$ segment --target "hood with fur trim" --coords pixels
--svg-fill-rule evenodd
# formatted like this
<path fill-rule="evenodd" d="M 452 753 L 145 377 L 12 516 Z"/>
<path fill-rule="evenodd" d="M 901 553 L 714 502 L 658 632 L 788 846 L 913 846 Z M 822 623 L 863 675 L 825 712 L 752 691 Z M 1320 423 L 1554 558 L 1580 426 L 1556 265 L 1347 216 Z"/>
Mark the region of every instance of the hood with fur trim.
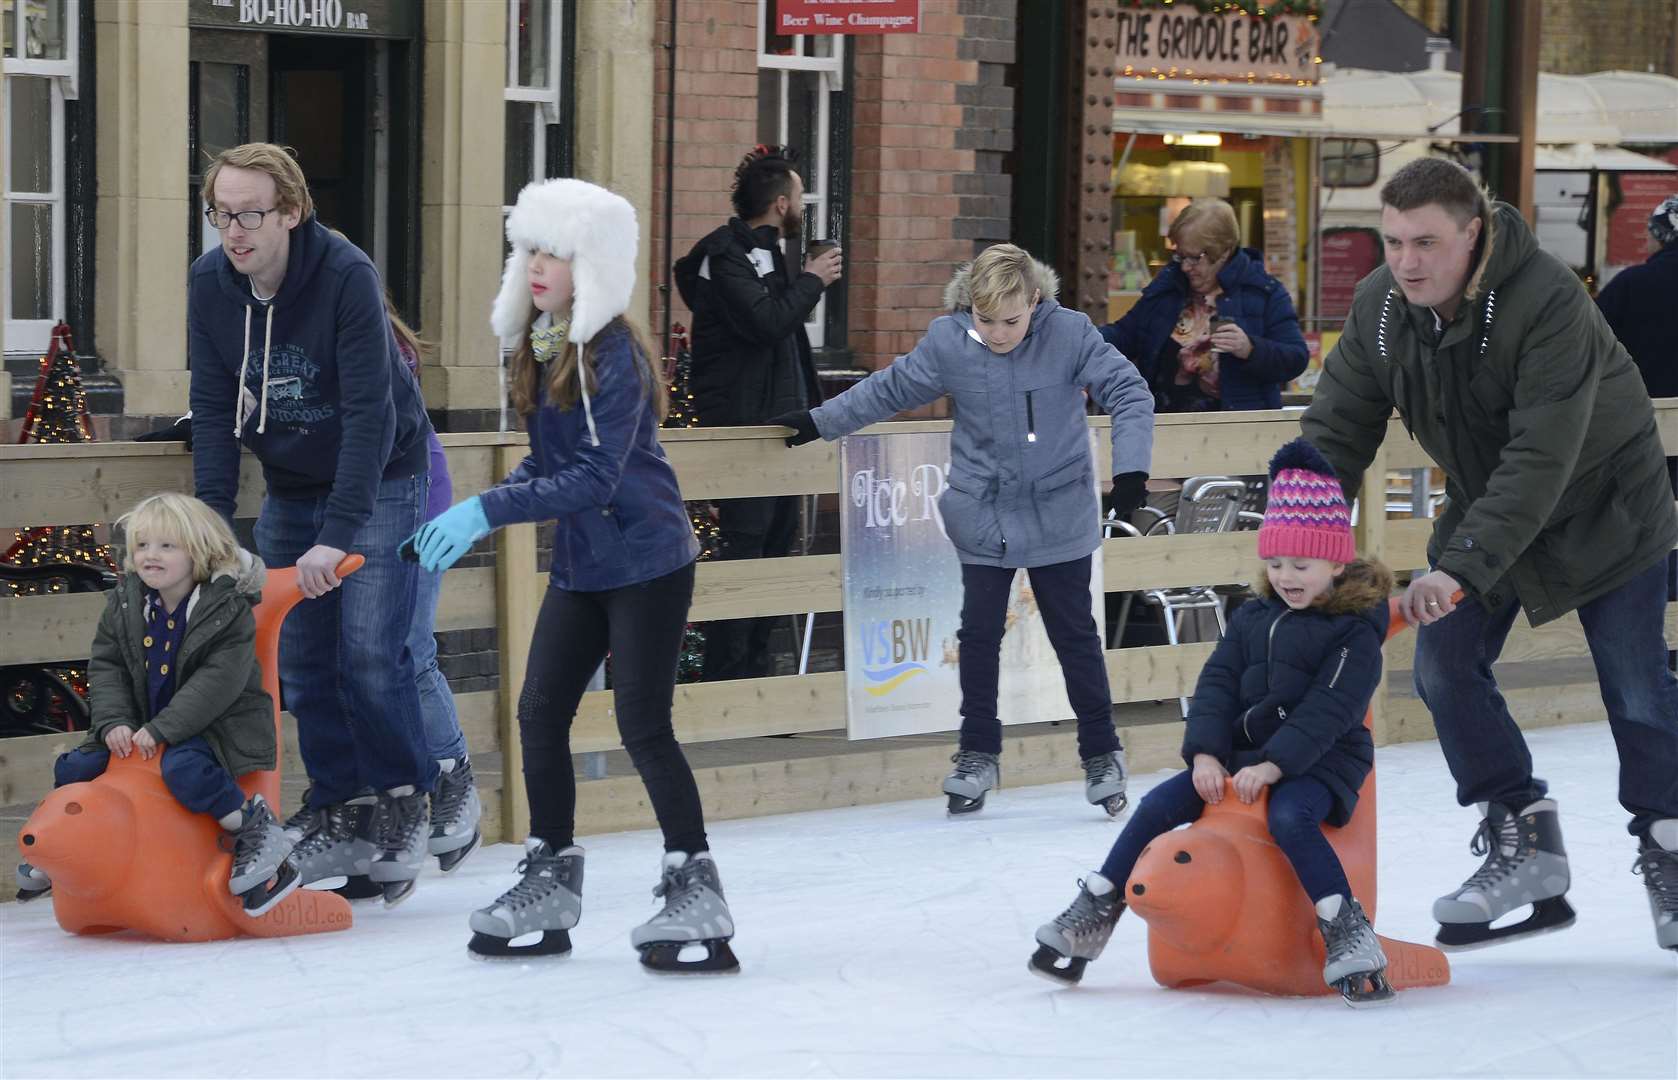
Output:
<path fill-rule="evenodd" d="M 599 186 L 575 179 L 553 179 L 527 184 L 506 221 L 506 235 L 512 250 L 506 261 L 500 290 L 492 307 L 491 326 L 504 348 L 514 348 L 529 326 L 535 311 L 526 279 L 531 250 L 539 250 L 571 262 L 574 292 L 568 340 L 579 345 L 586 344 L 605 326 L 628 309 L 635 286 L 639 229 L 634 209 L 626 199 Z"/>
<path fill-rule="evenodd" d="M 970 312 L 972 304 L 970 278 L 972 264 L 970 260 L 958 268 L 944 289 L 943 298 L 946 309 L 951 312 Z M 1059 277 L 1053 269 L 1039 260 L 1032 259 L 1033 272 L 1032 283 L 1041 293 L 1043 299 L 1058 299 Z"/>
<path fill-rule="evenodd" d="M 1332 589 L 1313 606 L 1326 615 L 1360 615 L 1388 602 L 1396 583 L 1393 573 L 1377 559 L 1359 559 L 1347 565 L 1344 573 L 1336 582 Z M 1266 574 L 1261 570 L 1256 583 L 1258 594 L 1267 599 L 1277 599 Z"/>

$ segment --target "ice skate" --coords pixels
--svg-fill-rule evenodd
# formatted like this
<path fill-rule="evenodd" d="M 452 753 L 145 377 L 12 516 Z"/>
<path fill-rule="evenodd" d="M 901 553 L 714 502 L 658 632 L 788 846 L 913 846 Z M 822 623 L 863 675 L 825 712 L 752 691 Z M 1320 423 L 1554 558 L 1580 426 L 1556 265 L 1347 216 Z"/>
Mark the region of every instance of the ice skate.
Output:
<path fill-rule="evenodd" d="M 1086 779 L 1086 798 L 1089 803 L 1103 807 L 1110 817 L 1116 817 L 1127 807 L 1127 776 L 1123 749 L 1095 755 L 1082 761 Z"/>
<path fill-rule="evenodd" d="M 473 935 L 468 944 L 469 953 L 480 959 L 515 959 L 569 955 L 571 944 L 568 931 L 580 921 L 584 866 L 584 849 L 573 845 L 556 853 L 546 841 L 530 836 L 525 842 L 525 858 L 517 865 L 522 880 L 486 907 L 472 913 L 469 922 Z M 539 943 L 512 945 L 514 939 L 538 932 L 542 935 Z"/>
<path fill-rule="evenodd" d="M 1357 1008 L 1389 1002 L 1397 995 L 1385 977 L 1387 958 L 1359 902 L 1354 898 L 1334 894 L 1316 903 L 1317 924 L 1325 942 L 1326 954 L 1324 981 L 1342 995 L 1348 1005 Z"/>
<path fill-rule="evenodd" d="M 362 796 L 313 811 L 301 811 L 287 822 L 298 821 L 305 813 L 312 814 L 313 824 L 296 844 L 292 857 L 298 868 L 300 881 L 305 886 L 332 879 L 345 878 L 346 882 L 332 890 L 349 899 L 364 899 L 370 896 L 382 896 L 382 890 L 369 881 L 368 876 L 374 851 L 369 835 L 374 807 L 373 796 Z"/>
<path fill-rule="evenodd" d="M 23 903 L 50 895 L 52 885 L 49 877 L 37 868 L 27 862 L 19 862 L 16 873 L 18 889 L 16 898 L 19 903 Z"/>
<path fill-rule="evenodd" d="M 373 816 L 372 839 L 375 850 L 367 876 L 381 888 L 386 907 L 394 907 L 412 894 L 419 873 L 427 856 L 430 830 L 427 796 L 410 785 L 404 785 L 378 796 Z"/>
<path fill-rule="evenodd" d="M 1573 924 L 1575 913 L 1565 898 L 1571 880 L 1559 825 L 1555 801 L 1541 798 L 1516 814 L 1500 803 L 1480 804 L 1484 817 L 1471 842 L 1470 851 L 1486 857 L 1484 863 L 1457 891 L 1435 901 L 1432 914 L 1441 925 L 1435 944 L 1447 951 L 1465 950 L 1565 928 Z M 1493 930 L 1491 923 L 1511 911 L 1531 903 L 1533 911 L 1521 921 Z"/>
<path fill-rule="evenodd" d="M 1126 907 L 1115 885 L 1099 873 L 1093 873 L 1079 882 L 1079 893 L 1070 906 L 1052 921 L 1039 927 L 1036 933 L 1037 949 L 1029 960 L 1028 971 L 1064 985 L 1075 985 L 1080 981 L 1086 965 L 1101 955 Z"/>
<path fill-rule="evenodd" d="M 721 886 L 717 868 L 709 853 L 667 852 L 663 859 L 661 881 L 652 894 L 664 898 L 664 909 L 632 932 L 632 945 L 640 952 L 642 965 L 651 972 L 661 974 L 731 974 L 739 971 L 739 964 L 729 944 L 735 929 Z M 685 948 L 702 946 L 707 954 L 701 959 L 683 960 L 681 955 Z"/>
<path fill-rule="evenodd" d="M 300 841 L 317 827 L 321 821 L 322 811 L 309 808 L 309 802 L 312 795 L 312 786 L 305 789 L 302 804 L 284 823 L 282 827 L 294 844 Z"/>
<path fill-rule="evenodd" d="M 295 844 L 275 818 L 262 795 L 258 794 L 251 797 L 240 811 L 241 821 L 236 830 L 230 830 L 233 842 L 233 859 L 228 885 L 230 893 L 241 897 L 245 913 L 253 918 L 265 914 L 298 887 L 301 881 L 297 864 L 290 858 Z"/>
<path fill-rule="evenodd" d="M 440 772 L 436 788 L 431 797 L 430 832 L 427 852 L 437 857 L 440 869 L 446 874 L 458 867 L 478 846 L 481 838 L 479 827 L 482 810 L 470 759 L 446 759 L 439 762 Z"/>
<path fill-rule="evenodd" d="M 1665 949 L 1678 951 L 1678 817 L 1656 821 L 1641 840 L 1639 855 L 1632 871 L 1641 876 L 1646 889 L 1658 944 Z"/>
<path fill-rule="evenodd" d="M 969 814 L 982 810 L 988 793 L 999 785 L 1000 773 L 999 755 L 979 751 L 960 750 L 950 758 L 956 766 L 943 782 L 942 790 L 948 797 L 948 813 L 953 816 Z"/>

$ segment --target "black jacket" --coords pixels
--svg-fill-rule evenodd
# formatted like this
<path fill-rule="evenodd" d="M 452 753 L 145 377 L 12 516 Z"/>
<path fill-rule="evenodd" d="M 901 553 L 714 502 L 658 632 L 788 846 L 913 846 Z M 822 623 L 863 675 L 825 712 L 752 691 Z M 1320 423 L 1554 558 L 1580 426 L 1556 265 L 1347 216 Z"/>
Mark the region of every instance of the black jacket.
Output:
<path fill-rule="evenodd" d="M 691 386 L 698 423 L 705 426 L 752 425 L 796 408 L 812 408 L 822 400 L 804 324 L 824 293 L 821 279 L 809 272 L 790 277 L 773 226 L 754 230 L 739 218 L 733 219 L 696 243 L 689 254 L 675 263 L 675 278 L 681 297 L 693 313 Z"/>
<path fill-rule="evenodd" d="M 1354 562 L 1323 603 L 1297 612 L 1275 597 L 1256 598 L 1238 610 L 1201 673 L 1191 702 L 1182 754 L 1192 769 L 1195 754 L 1212 754 L 1232 772 L 1267 759 L 1281 769 L 1284 779 L 1307 775 L 1325 783 L 1336 799 L 1329 823 L 1342 826 L 1350 819 L 1362 784 L 1373 765 L 1373 739 L 1363 720 L 1382 671 L 1382 650 L 1389 618 L 1390 572 L 1376 563 Z"/>
<path fill-rule="evenodd" d="M 1621 271 L 1604 288 L 1596 300 L 1599 308 L 1637 366 L 1652 398 L 1678 397 L 1678 306 L 1673 305 L 1678 293 L 1678 245 L 1669 245 L 1651 255 L 1645 263 Z"/>

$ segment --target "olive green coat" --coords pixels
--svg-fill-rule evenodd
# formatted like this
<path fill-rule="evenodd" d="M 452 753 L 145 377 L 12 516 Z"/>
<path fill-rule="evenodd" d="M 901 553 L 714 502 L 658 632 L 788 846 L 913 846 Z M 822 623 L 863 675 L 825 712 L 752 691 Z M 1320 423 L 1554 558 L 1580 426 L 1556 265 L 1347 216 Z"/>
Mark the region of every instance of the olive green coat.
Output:
<path fill-rule="evenodd" d="M 96 632 L 89 667 L 91 727 L 86 746 L 102 747 L 105 734 L 115 725 L 148 730 L 159 743 L 175 744 L 201 734 L 224 766 L 235 776 L 276 766 L 276 737 L 273 702 L 262 686 L 262 675 L 255 656 L 253 598 L 259 598 L 265 569 L 259 561 L 243 552 L 248 561 L 237 574 L 222 573 L 197 588 L 187 601 L 187 626 L 177 659 L 176 692 L 158 715 L 150 715 L 144 644 L 144 612 L 146 588 L 135 573 L 127 573 L 110 593 Z"/>
<path fill-rule="evenodd" d="M 1672 550 L 1678 539 L 1678 521 L 1651 402 L 1637 369 L 1572 271 L 1538 246 L 1520 213 L 1495 202 L 1479 260 L 1457 313 L 1438 330 L 1432 310 L 1409 304 L 1384 265 L 1360 283 L 1341 339 L 1329 356 L 1302 428 L 1334 466 L 1350 497 L 1385 434 L 1394 406 L 1411 436 L 1446 473 L 1449 503 L 1434 526 L 1428 561 L 1491 605 L 1517 597 L 1534 626 L 1551 621 L 1629 581 Z"/>

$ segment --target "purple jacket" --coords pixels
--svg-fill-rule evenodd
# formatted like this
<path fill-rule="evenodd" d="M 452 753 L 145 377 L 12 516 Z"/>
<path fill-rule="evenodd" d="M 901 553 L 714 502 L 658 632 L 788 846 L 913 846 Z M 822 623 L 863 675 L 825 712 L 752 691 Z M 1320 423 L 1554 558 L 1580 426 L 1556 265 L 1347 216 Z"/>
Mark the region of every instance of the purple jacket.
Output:
<path fill-rule="evenodd" d="M 428 441 L 429 469 L 429 484 L 425 520 L 429 522 L 452 504 L 452 484 L 443 447 L 436 432 L 432 429 Z M 398 338 L 397 346 L 402 358 L 417 379 L 419 375 L 419 358 Z"/>

